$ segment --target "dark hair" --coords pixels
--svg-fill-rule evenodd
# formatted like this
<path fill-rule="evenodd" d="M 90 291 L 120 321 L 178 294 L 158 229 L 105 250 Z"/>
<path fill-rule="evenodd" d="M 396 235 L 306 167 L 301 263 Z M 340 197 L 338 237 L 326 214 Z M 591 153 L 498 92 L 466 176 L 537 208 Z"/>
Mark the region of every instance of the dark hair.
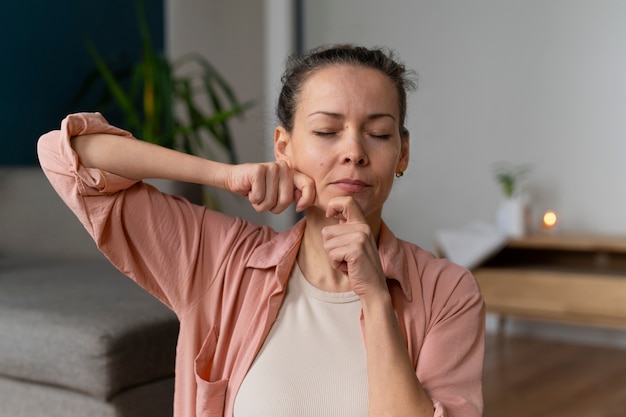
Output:
<path fill-rule="evenodd" d="M 285 71 L 281 79 L 282 87 L 278 100 L 277 111 L 278 118 L 283 127 L 289 131 L 293 129 L 295 111 L 297 106 L 300 92 L 303 85 L 310 75 L 319 70 L 328 66 L 346 64 L 376 69 L 387 75 L 396 87 L 398 93 L 401 135 L 407 132 L 404 126 L 407 106 L 407 91 L 415 88 L 416 84 L 414 80 L 415 74 L 395 59 L 395 53 L 387 48 L 369 48 L 345 44 L 343 45 L 327 45 L 314 49 L 303 55 L 294 54 L 288 58 Z"/>

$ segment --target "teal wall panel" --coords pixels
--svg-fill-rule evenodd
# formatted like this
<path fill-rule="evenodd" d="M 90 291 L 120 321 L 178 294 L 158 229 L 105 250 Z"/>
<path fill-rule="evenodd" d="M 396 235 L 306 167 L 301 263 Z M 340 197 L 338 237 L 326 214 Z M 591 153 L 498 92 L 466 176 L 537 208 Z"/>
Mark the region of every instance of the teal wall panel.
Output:
<path fill-rule="evenodd" d="M 31 165 L 37 163 L 36 144 L 38 138 L 42 133 L 58 128 L 62 119 L 66 114 L 77 111 L 91 111 L 95 109 L 96 97 L 89 97 L 71 106 L 72 99 L 76 94 L 84 78 L 93 70 L 94 66 L 85 46 L 85 39 L 90 38 L 105 57 L 126 60 L 135 59 L 140 56 L 140 44 L 137 26 L 135 2 L 127 0 L 77 0 L 27 1 L 3 2 L 0 9 L 0 165 Z M 163 0 L 145 0 L 150 29 L 155 46 L 162 51 L 164 42 L 164 29 Z M 112 113 L 105 116 L 115 124 L 119 121 L 118 115 Z"/>

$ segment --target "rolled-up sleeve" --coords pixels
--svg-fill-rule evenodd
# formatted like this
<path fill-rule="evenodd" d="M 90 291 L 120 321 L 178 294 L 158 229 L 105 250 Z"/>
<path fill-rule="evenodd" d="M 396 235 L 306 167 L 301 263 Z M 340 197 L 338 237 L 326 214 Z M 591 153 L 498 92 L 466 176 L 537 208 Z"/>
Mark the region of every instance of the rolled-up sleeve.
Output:
<path fill-rule="evenodd" d="M 41 166 L 50 182 L 64 202 L 70 207 L 104 254 L 118 269 L 179 314 L 181 309 L 193 303 L 210 285 L 242 227 L 243 222 L 193 204 L 183 198 L 165 194 L 142 182 L 122 177 L 102 170 L 84 167 L 71 145 L 72 136 L 99 133 L 113 134 L 135 140 L 129 132 L 109 125 L 102 115 L 93 112 L 69 115 L 63 121 L 60 129 L 42 135 L 38 142 L 38 153 Z"/>
<path fill-rule="evenodd" d="M 106 133 L 131 138 L 133 137 L 129 132 L 112 126 L 107 123 L 103 116 L 98 113 L 80 113 L 71 115 L 63 119 L 60 130 L 55 130 L 42 135 L 38 142 L 37 150 L 40 164 L 49 181 L 63 200 L 75 213 L 88 231 L 93 235 L 93 226 L 90 221 L 89 214 L 83 206 L 83 197 L 91 195 L 110 194 L 126 189 L 133 185 L 138 181 L 125 178 L 98 169 L 82 167 L 80 159 L 71 146 L 70 140 L 74 136 L 96 133 Z"/>

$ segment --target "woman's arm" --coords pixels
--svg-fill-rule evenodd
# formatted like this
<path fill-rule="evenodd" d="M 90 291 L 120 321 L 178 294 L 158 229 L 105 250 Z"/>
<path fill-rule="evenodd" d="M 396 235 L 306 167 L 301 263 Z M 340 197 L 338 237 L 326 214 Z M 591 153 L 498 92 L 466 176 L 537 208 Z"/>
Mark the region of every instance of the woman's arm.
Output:
<path fill-rule="evenodd" d="M 381 292 L 376 295 L 372 294 L 361 298 L 363 309 L 363 318 L 365 330 L 365 343 L 367 354 L 367 362 L 370 404 L 370 417 L 389 416 L 432 417 L 434 413 L 433 403 L 426 393 L 417 377 L 410 360 L 408 352 L 388 292 Z"/>
<path fill-rule="evenodd" d="M 228 254 L 241 228 L 254 226 L 190 203 L 185 199 L 166 195 L 149 186 L 137 182 L 136 178 L 156 177 L 199 182 L 222 187 L 248 197 L 259 211 L 284 209 L 294 198 L 294 186 L 299 183 L 303 194 L 298 203 L 304 204 L 311 199 L 306 181 L 291 171 L 281 171 L 281 164 L 246 164 L 231 166 L 184 154 L 134 139 L 129 133 L 111 125 L 98 113 L 80 113 L 67 116 L 61 123 L 61 128 L 42 135 L 38 142 L 38 153 L 40 164 L 51 184 L 63 200 L 74 213 L 110 261 L 139 284 L 176 311 L 189 303 L 196 294 L 201 294 L 221 264 L 212 260 L 223 260 Z"/>
<path fill-rule="evenodd" d="M 355 201 L 349 198 L 336 198 L 331 201 L 326 216 L 331 217 L 340 215 L 344 219 L 337 225 L 329 226 L 324 229 L 325 248 L 334 266 L 346 272 L 352 288 L 360 297 L 362 306 L 369 393 L 369 417 L 384 417 L 432 417 L 434 413 L 434 404 L 426 393 L 416 375 L 394 310 L 379 256 L 375 237 Z"/>
<path fill-rule="evenodd" d="M 72 147 L 79 157 L 83 166 L 89 168 L 97 168 L 130 179 L 158 178 L 205 184 L 219 188 L 223 188 L 224 175 L 227 165 L 193 156 L 139 140 L 131 140 L 127 138 L 111 134 L 87 134 L 73 137 L 71 141 Z"/>
<path fill-rule="evenodd" d="M 109 134 L 90 134 L 73 137 L 71 141 L 72 147 L 79 157 L 83 166 L 90 168 L 97 168 L 129 179 L 160 178 L 202 184 L 222 189 L 247 197 L 255 209 L 260 212 L 269 211 L 276 213 L 284 211 L 294 200 L 298 201 L 298 210 L 302 210 L 314 201 L 314 186 L 312 180 L 292 170 L 282 161 L 266 163 L 231 165 L 218 162 L 183 153 L 146 142 Z"/>

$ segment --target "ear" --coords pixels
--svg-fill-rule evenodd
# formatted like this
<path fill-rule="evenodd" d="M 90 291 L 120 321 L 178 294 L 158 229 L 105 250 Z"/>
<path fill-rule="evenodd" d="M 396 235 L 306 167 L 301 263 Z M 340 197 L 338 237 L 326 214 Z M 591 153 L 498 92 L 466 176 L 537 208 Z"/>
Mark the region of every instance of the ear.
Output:
<path fill-rule="evenodd" d="M 409 162 L 410 150 L 409 132 L 407 129 L 403 129 L 401 136 L 401 143 L 400 154 L 396 169 L 396 172 L 404 172 L 408 167 Z"/>
<path fill-rule="evenodd" d="M 277 161 L 286 161 L 290 166 L 289 147 L 291 137 L 290 133 L 282 126 L 277 126 L 274 133 L 274 154 Z"/>

